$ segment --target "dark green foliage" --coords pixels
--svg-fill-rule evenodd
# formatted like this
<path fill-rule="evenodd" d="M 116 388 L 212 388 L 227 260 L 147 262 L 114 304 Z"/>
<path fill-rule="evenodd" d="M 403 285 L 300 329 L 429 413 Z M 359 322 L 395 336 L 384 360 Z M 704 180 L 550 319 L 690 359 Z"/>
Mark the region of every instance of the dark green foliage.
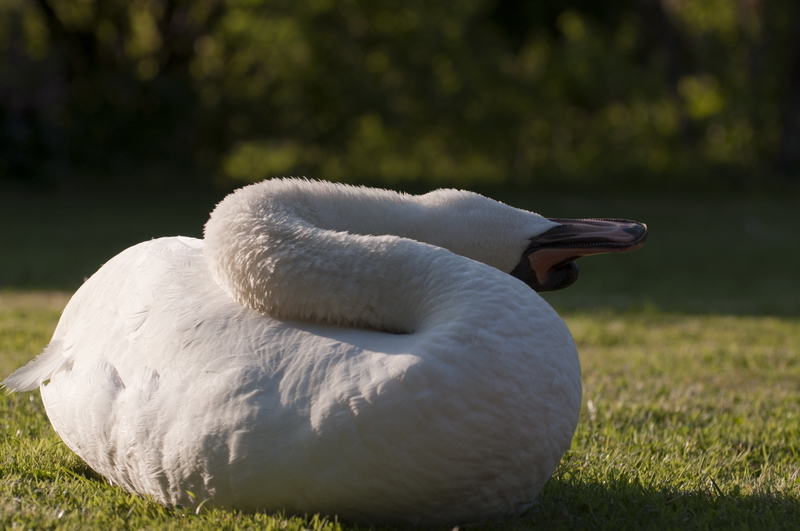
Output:
<path fill-rule="evenodd" d="M 0 179 L 50 183 L 68 189 L 100 183 L 138 187 L 231 185 L 277 175 L 306 175 L 325 179 L 388 185 L 510 186 L 528 188 L 583 186 L 711 189 L 796 188 L 800 149 L 800 47 L 793 31 L 800 14 L 793 2 L 709 0 L 665 2 L 660 0 L 590 1 L 457 0 L 453 2 L 334 0 L 271 1 L 255 0 L 1 0 L 0 9 Z"/>

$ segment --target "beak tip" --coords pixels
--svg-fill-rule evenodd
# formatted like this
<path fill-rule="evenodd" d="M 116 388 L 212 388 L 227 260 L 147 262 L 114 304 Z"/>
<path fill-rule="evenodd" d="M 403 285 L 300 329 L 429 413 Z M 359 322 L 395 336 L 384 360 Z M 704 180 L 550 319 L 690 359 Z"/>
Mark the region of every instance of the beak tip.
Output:
<path fill-rule="evenodd" d="M 633 225 L 627 231 L 634 237 L 633 243 L 639 246 L 643 245 L 647 239 L 648 233 L 648 228 L 646 224 L 636 222 L 632 222 Z"/>

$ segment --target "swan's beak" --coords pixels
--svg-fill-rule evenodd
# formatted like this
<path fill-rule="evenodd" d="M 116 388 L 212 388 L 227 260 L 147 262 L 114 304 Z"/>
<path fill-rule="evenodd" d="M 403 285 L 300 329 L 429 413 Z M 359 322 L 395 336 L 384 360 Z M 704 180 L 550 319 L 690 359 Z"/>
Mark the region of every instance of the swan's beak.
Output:
<path fill-rule="evenodd" d="M 592 219 L 578 220 L 554 218 L 550 220 L 559 225 L 531 239 L 531 243 L 524 253 L 520 262 L 511 274 L 523 281 L 538 292 L 559 290 L 568 287 L 578 279 L 579 271 L 575 260 L 584 256 L 606 253 L 627 252 L 640 248 L 645 242 L 647 235 L 647 225 L 633 221 L 613 219 Z"/>

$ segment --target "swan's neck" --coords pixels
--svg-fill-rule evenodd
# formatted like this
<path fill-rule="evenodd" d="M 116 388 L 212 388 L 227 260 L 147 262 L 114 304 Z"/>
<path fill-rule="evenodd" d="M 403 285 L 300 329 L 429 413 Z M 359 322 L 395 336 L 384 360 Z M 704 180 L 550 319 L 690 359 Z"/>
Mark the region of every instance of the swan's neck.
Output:
<path fill-rule="evenodd" d="M 554 225 L 533 213 L 521 211 L 468 192 L 441 190 L 417 197 L 388 191 L 292 179 L 277 179 L 245 187 L 223 200 L 212 214 L 205 231 L 207 263 L 217 283 L 234 298 L 248 307 L 277 316 L 408 331 L 418 328 L 420 315 L 425 313 L 419 301 L 432 299 L 435 291 L 448 290 L 452 282 L 469 282 L 471 262 L 454 255 L 461 255 L 508 272 L 514 268 L 530 238 Z"/>

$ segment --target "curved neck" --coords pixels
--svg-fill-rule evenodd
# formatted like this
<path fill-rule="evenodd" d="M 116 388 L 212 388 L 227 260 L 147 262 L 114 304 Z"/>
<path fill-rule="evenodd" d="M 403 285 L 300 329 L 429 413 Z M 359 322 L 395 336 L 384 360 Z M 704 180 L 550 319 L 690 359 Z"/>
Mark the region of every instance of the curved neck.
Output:
<path fill-rule="evenodd" d="M 430 315 L 430 301 L 442 300 L 438 293 L 451 293 L 455 284 L 471 282 L 477 263 L 458 257 L 457 253 L 510 272 L 519 259 L 533 230 L 540 233 L 543 218 L 470 193 L 447 190 L 416 197 L 387 191 L 292 179 L 279 179 L 248 186 L 227 197 L 217 206 L 205 228 L 205 254 L 213 278 L 230 295 L 245 306 L 275 316 L 397 331 L 417 330 Z"/>

